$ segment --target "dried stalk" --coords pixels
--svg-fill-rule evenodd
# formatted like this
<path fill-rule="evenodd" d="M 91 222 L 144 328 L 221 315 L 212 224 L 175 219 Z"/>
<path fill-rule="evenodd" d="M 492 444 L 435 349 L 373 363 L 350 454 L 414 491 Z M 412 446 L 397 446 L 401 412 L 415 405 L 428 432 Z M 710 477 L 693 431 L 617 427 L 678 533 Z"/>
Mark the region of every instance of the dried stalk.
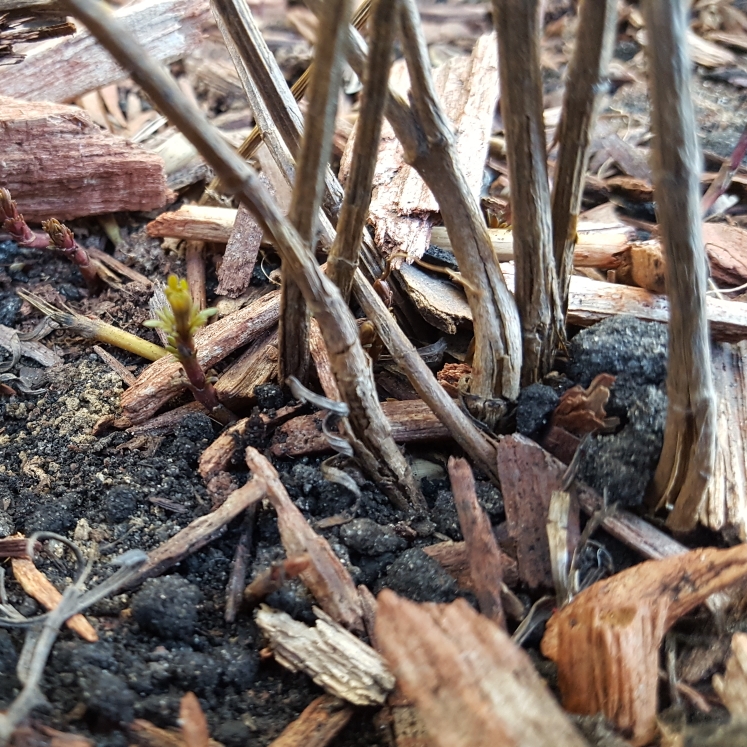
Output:
<path fill-rule="evenodd" d="M 704 218 L 710 214 L 715 203 L 726 191 L 729 187 L 740 166 L 742 161 L 747 153 L 747 125 L 741 135 L 729 159 L 723 163 L 715 179 L 708 188 L 701 201 L 701 210 Z"/>
<path fill-rule="evenodd" d="M 316 218 L 324 188 L 324 175 L 331 152 L 338 100 L 344 67 L 344 46 L 351 9 L 351 0 L 326 0 L 317 31 L 315 50 L 315 67 L 311 76 L 308 107 L 305 120 L 303 142 L 297 162 L 297 170 L 289 213 L 289 218 L 312 254 L 316 241 Z M 290 272 L 286 270 L 282 274 L 281 312 L 279 330 L 279 377 L 281 382 L 294 375 L 302 384 L 307 384 L 310 367 L 309 330 L 309 315 L 301 290 Z"/>
<path fill-rule="evenodd" d="M 652 149 L 655 193 L 661 234 L 666 258 L 667 287 L 670 303 L 668 376 L 667 381 L 668 409 L 662 453 L 650 489 L 650 504 L 673 509 L 666 522 L 671 529 L 685 531 L 694 529 L 714 467 L 716 444 L 716 404 L 712 378 L 708 328 L 705 303 L 708 271 L 701 231 L 699 184 L 700 160 L 690 88 L 691 70 L 686 37 L 688 27 L 684 7 L 678 0 L 647 0 L 643 6 L 650 42 L 647 47 L 652 108 L 652 127 L 655 137 Z"/>
<path fill-rule="evenodd" d="M 406 162 L 416 169 L 436 198 L 465 283 L 475 331 L 475 352 L 470 392 L 486 397 L 501 396 L 514 399 L 518 396 L 521 353 L 521 340 L 518 313 L 497 261 L 477 202 L 469 190 L 456 158 L 453 135 L 434 91 L 427 51 L 417 10 L 412 0 L 405 0 L 402 11 L 404 48 L 412 81 L 413 109 L 391 90 L 387 99 L 385 113 L 403 147 Z M 357 74 L 363 78 L 367 52 L 367 46 L 358 32 L 350 28 L 349 62 Z M 322 6 L 321 0 L 306 0 L 315 13 Z"/>
<path fill-rule="evenodd" d="M 557 138 L 559 143 L 552 198 L 553 244 L 560 302 L 563 314 L 567 311 L 570 280 L 573 269 L 575 247 L 577 240 L 577 220 L 580 209 L 589 154 L 589 145 L 596 118 L 600 97 L 606 77 L 616 31 L 617 9 L 616 0 L 600 0 L 596 2 L 585 2 L 580 5 L 578 26 L 573 56 L 570 62 Z"/>
<path fill-rule="evenodd" d="M 187 99 L 164 69 L 152 61 L 121 25 L 93 0 L 68 0 L 68 5 L 122 65 L 131 70 L 134 77 L 154 102 L 181 130 L 200 152 L 215 171 L 252 211 L 273 238 L 283 260 L 300 285 L 310 309 L 319 322 L 341 394 L 350 408 L 349 420 L 356 437 L 354 448 L 363 468 L 399 506 L 407 505 L 408 500 L 419 505 L 423 500 L 407 463 L 391 437 L 389 426 L 381 410 L 369 361 L 359 342 L 356 323 L 338 290 L 324 275 L 299 235 L 283 216 L 254 171 L 239 158 L 216 130 L 211 127 L 200 110 Z"/>
<path fill-rule="evenodd" d="M 258 123 L 253 129 L 239 148 L 238 152 L 246 160 L 250 159 L 266 136 L 262 127 Z M 313 60 L 311 64 L 293 85 L 290 90 L 293 99 L 296 103 L 301 100 L 305 94 L 314 65 Z M 370 12 L 371 0 L 365 0 L 354 13 L 352 24 L 358 31 L 366 25 Z M 223 192 L 225 188 L 219 177 L 215 177 L 206 190 L 207 195 Z M 267 47 L 252 18 L 250 26 L 258 32 L 261 42 L 260 46 Z M 220 10 L 214 5 L 216 15 L 220 18 Z M 282 74 L 280 79 L 286 89 L 284 78 Z M 237 66 L 238 72 L 244 83 L 241 71 Z M 221 28 L 221 32 L 226 39 L 226 32 Z M 295 107 L 287 107 L 289 112 Z M 300 125 L 301 119 L 300 113 L 298 119 Z M 252 111 L 256 115 L 253 104 Z M 218 26 L 222 26 L 219 19 Z"/>
<path fill-rule="evenodd" d="M 506 137 L 511 197 L 516 275 L 515 282 L 515 296 L 521 322 L 522 346 L 521 382 L 528 385 L 538 380 L 550 370 L 557 344 L 562 335 L 562 314 L 559 302 L 557 278 L 553 256 L 550 199 L 546 162 L 546 151 L 542 96 L 542 83 L 539 58 L 539 25 L 538 0 L 493 0 L 494 23 L 498 33 L 499 67 L 501 86 L 501 109 Z"/>
<path fill-rule="evenodd" d="M 346 186 L 345 194 L 337 225 L 337 234 L 328 256 L 328 275 L 340 289 L 344 298 L 349 299 L 359 254 L 362 235 L 367 221 L 372 192 L 372 182 L 376 166 L 385 103 L 388 91 L 388 83 L 394 37 L 396 29 L 398 0 L 377 0 L 374 4 L 370 27 L 371 31 L 370 47 L 352 156 L 352 167 Z"/>
<path fill-rule="evenodd" d="M 416 150 L 402 138 L 393 120 L 393 126 L 403 145 L 406 161 L 418 171 L 435 196 L 465 282 L 467 296 L 473 316 L 475 347 L 472 368 L 471 393 L 487 398 L 497 396 L 515 399 L 518 394 L 521 363 L 519 322 L 515 305 L 493 253 L 486 227 L 476 200 L 468 188 L 456 157 L 453 134 L 435 92 L 427 48 L 415 0 L 403 0 L 401 17 L 403 46 L 411 81 L 412 110 L 417 122 L 418 141 Z"/>

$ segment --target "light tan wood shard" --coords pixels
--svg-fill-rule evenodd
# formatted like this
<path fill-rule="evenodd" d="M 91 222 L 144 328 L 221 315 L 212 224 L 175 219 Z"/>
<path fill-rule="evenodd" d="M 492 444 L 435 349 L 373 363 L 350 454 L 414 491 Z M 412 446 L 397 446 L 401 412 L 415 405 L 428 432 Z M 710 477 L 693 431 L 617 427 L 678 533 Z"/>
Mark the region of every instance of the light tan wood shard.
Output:
<path fill-rule="evenodd" d="M 592 267 L 600 269 L 616 269 L 621 264 L 618 255 L 635 235 L 633 230 L 619 223 L 604 223 L 582 222 L 577 226 L 578 239 L 574 252 L 574 267 Z M 513 235 L 511 229 L 496 229 L 492 228 L 488 230 L 494 250 L 500 262 L 512 261 L 514 257 L 513 248 Z M 451 251 L 451 245 L 445 227 L 432 227 L 430 241 L 434 245 Z"/>
<path fill-rule="evenodd" d="M 179 720 L 181 727 L 181 731 L 186 747 L 208 747 L 210 743 L 209 731 L 206 718 L 197 698 L 193 692 L 188 692 L 182 698 L 180 702 Z"/>
<path fill-rule="evenodd" d="M 258 299 L 246 307 L 237 311 L 198 331 L 195 335 L 198 360 L 203 369 L 208 369 L 237 349 L 250 342 L 277 323 L 279 315 L 279 291 L 274 291 Z M 116 423 L 117 427 L 130 427 L 144 422 L 150 418 L 170 399 L 186 389 L 186 380 L 181 373 L 181 367 L 174 357 L 169 355 L 150 365 L 138 378 L 137 382 L 124 392 L 121 400 L 122 416 Z"/>
<path fill-rule="evenodd" d="M 735 633 L 732 638 L 731 647 L 731 655 L 727 663 L 725 672 L 723 676 L 719 675 L 714 676 L 712 682 L 714 689 L 728 710 L 733 719 L 747 720 L 747 633 Z"/>
<path fill-rule="evenodd" d="M 250 470 L 268 484 L 268 497 L 277 514 L 280 537 L 288 557 L 308 554 L 309 567 L 300 573 L 299 577 L 313 595 L 322 609 L 338 623 L 350 629 L 363 631 L 362 608 L 358 592 L 349 573 L 332 549 L 326 539 L 316 533 L 290 498 L 272 464 L 253 447 L 246 447 L 246 463 Z"/>
<path fill-rule="evenodd" d="M 382 409 L 390 424 L 394 440 L 399 443 L 425 442 L 442 440 L 450 437 L 449 430 L 441 424 L 425 402 L 419 400 L 382 402 Z M 297 417 L 280 426 L 276 431 L 271 448 L 272 455 L 290 457 L 326 452 L 331 448 L 320 426 L 327 411 Z"/>
<path fill-rule="evenodd" d="M 154 237 L 167 237 L 219 243 L 225 243 L 229 240 L 237 218 L 237 210 L 228 208 L 193 205 L 183 205 L 177 210 L 163 213 L 146 225 L 147 234 Z"/>
<path fill-rule="evenodd" d="M 14 576 L 25 592 L 48 610 L 54 610 L 62 599 L 62 595 L 35 565 L 32 560 L 20 558 L 12 558 L 11 563 Z M 68 619 L 65 624 L 87 642 L 95 642 L 99 640 L 97 632 L 84 616 L 79 613 Z"/>
<path fill-rule="evenodd" d="M 380 593 L 376 626 L 377 644 L 396 677 L 398 686 L 415 706 L 435 745 L 446 747 L 581 747 L 586 743 L 552 697 L 545 683 L 537 673 L 528 655 L 496 625 L 476 612 L 462 599 L 449 605 L 417 604 L 401 598 L 388 589 Z"/>
<path fill-rule="evenodd" d="M 326 747 L 345 726 L 353 714 L 353 709 L 338 698 L 328 695 L 324 695 L 317 698 L 309 704 L 295 721 L 291 722 L 281 734 L 268 747 Z"/>
<path fill-rule="evenodd" d="M 436 90 L 455 132 L 458 159 L 471 191 L 479 197 L 484 165 L 498 92 L 497 51 L 494 35 L 479 37 L 470 57 L 454 57 L 433 72 Z M 409 259 L 419 258 L 427 248 L 433 216 L 439 209 L 434 197 L 415 170 L 405 163 L 402 149 L 390 125 L 384 121 L 374 181 L 370 212 L 375 231 L 375 243 L 386 255 L 404 251 Z M 353 138 L 349 138 L 341 161 L 341 180 L 343 184 L 349 171 L 353 148 Z M 404 68 L 394 65 L 393 76 L 400 76 L 392 84 L 405 91 L 409 86 Z"/>
<path fill-rule="evenodd" d="M 603 713 L 635 745 L 645 745 L 655 736 L 660 645 L 664 635 L 677 620 L 712 595 L 743 579 L 747 573 L 747 545 L 740 545 L 727 550 L 701 549 L 661 560 L 645 562 L 623 571 L 584 590 L 549 620 L 541 646 L 543 654 L 557 664 L 559 685 L 566 710 L 581 714 Z"/>
<path fill-rule="evenodd" d="M 309 342 L 311 355 L 316 369 L 319 382 L 326 397 L 332 400 L 340 401 L 341 397 L 331 367 L 327 350 L 319 328 L 318 322 L 312 318 L 309 329 Z"/>
<path fill-rule="evenodd" d="M 287 614 L 262 605 L 255 615 L 256 622 L 267 638 L 276 659 L 279 663 L 292 671 L 302 671 L 312 678 L 314 682 L 329 693 L 356 705 L 367 706 L 382 705 L 395 683 L 381 656 L 369 646 L 320 611 L 316 613 L 319 617 L 313 629 L 293 619 Z"/>
<path fill-rule="evenodd" d="M 127 75 L 89 32 L 82 30 L 70 38 L 42 45 L 27 55 L 24 61 L 17 65 L 4 67 L 0 82 L 0 94 L 29 100 L 42 101 L 69 102 L 88 92 L 125 78 Z M 210 12 L 207 0 L 140 0 L 121 7 L 115 13 L 134 33 L 149 55 L 166 62 L 177 60 L 197 46 L 203 36 L 203 26 Z M 146 182 L 136 185 L 142 189 Z"/>
<path fill-rule="evenodd" d="M 173 198 L 173 193 L 167 188 L 162 159 L 125 139 L 103 132 L 82 109 L 72 106 L 42 102 L 29 102 L 0 96 L 0 151 L 2 155 L 2 180 L 27 222 L 36 222 L 54 217 L 63 220 L 84 216 L 123 211 L 151 210 L 162 207 Z"/>
<path fill-rule="evenodd" d="M 717 399 L 716 425 L 717 433 L 717 449 L 714 470 L 700 516 L 700 522 L 714 531 L 726 530 L 735 534 L 743 542 L 747 540 L 747 434 L 744 429 L 747 422 L 747 341 L 736 344 L 722 343 L 713 345 L 711 350 L 715 390 Z"/>

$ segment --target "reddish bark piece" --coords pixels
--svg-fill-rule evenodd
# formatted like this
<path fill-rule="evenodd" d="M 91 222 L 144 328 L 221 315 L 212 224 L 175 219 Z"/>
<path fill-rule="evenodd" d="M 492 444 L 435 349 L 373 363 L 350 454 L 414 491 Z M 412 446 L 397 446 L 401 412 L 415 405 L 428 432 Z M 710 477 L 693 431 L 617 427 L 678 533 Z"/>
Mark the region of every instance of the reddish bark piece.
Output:
<path fill-rule="evenodd" d="M 443 367 L 437 374 L 437 380 L 450 396 L 456 398 L 459 394 L 459 381 L 465 376 L 469 375 L 472 369 L 470 365 L 463 363 L 446 363 Z"/>
<path fill-rule="evenodd" d="M 579 385 L 572 387 L 564 392 L 551 418 L 551 425 L 556 426 L 578 436 L 598 431 L 605 426 L 606 413 L 604 409 L 610 395 L 610 388 L 616 380 L 614 376 L 605 373 L 597 375 L 586 390 Z"/>
<path fill-rule="evenodd" d="M 466 460 L 449 457 L 448 468 L 452 490 L 458 514 L 459 522 L 468 552 L 471 579 L 480 610 L 487 617 L 505 630 L 505 619 L 501 599 L 501 586 L 503 582 L 502 559 L 488 518 L 477 499 L 474 478 L 470 467 Z"/>
<path fill-rule="evenodd" d="M 293 556 L 274 563 L 268 568 L 260 573 L 243 591 L 243 602 L 247 608 L 252 609 L 257 606 L 270 594 L 280 589 L 286 581 L 296 577 L 309 567 L 309 556 L 304 554 L 299 556 Z"/>
<path fill-rule="evenodd" d="M 747 544 L 726 550 L 700 549 L 660 560 L 644 562 L 597 583 L 580 593 L 570 604 L 555 613 L 548 623 L 542 643 L 542 653 L 558 664 L 558 680 L 565 708 L 573 713 L 595 714 L 601 711 L 636 745 L 645 745 L 655 736 L 660 645 L 666 631 L 682 616 L 713 595 L 747 576 Z"/>
<path fill-rule="evenodd" d="M 213 477 L 227 468 L 231 459 L 238 449 L 250 425 L 250 418 L 243 418 L 225 429 L 203 452 L 200 456 L 198 464 L 198 470 L 202 478 L 207 482 Z"/>
<path fill-rule="evenodd" d="M 442 440 L 450 437 L 448 429 L 437 419 L 426 403 L 420 400 L 382 402 L 382 409 L 390 424 L 394 440 L 399 443 L 425 442 Z M 298 456 L 329 451 L 330 447 L 320 427 L 326 413 L 320 412 L 295 418 L 277 429 L 271 449 L 274 456 Z"/>
<path fill-rule="evenodd" d="M 174 197 L 167 187 L 163 161 L 160 157 L 126 140 L 102 131 L 85 112 L 76 107 L 53 103 L 20 101 L 0 95 L 0 151 L 3 155 L 2 185 L 9 189 L 26 221 L 36 222 L 54 217 L 61 220 L 113 212 L 150 210 L 162 207 Z"/>
<path fill-rule="evenodd" d="M 341 398 L 334 375 L 332 371 L 327 350 L 319 328 L 318 322 L 312 318 L 309 329 L 309 338 L 310 352 L 316 369 L 319 382 L 326 397 L 340 402 Z"/>
<path fill-rule="evenodd" d="M 348 572 L 334 553 L 327 541 L 313 530 L 291 499 L 281 482 L 277 472 L 270 462 L 255 449 L 249 446 L 246 451 L 246 462 L 250 470 L 268 484 L 268 497 L 278 516 L 278 525 L 282 542 L 288 556 L 307 554 L 311 565 L 299 575 L 301 579 L 309 589 L 323 610 L 338 623 L 350 629 L 363 631 L 362 610 L 357 590 Z"/>
<path fill-rule="evenodd" d="M 268 747 L 325 747 L 343 729 L 350 719 L 354 710 L 342 700 L 330 695 L 324 695 L 317 698 L 303 710 L 297 719 L 289 724 L 280 735 Z"/>
<path fill-rule="evenodd" d="M 554 459 L 536 444 L 518 436 L 508 436 L 499 440 L 497 451 L 497 465 L 504 499 L 508 534 L 516 542 L 519 577 L 532 588 L 543 586 L 551 588 L 553 584 L 546 526 L 550 501 L 553 491 L 561 490 L 562 472 L 554 468 Z M 569 536 L 578 536 L 578 524 L 569 526 Z"/>
<path fill-rule="evenodd" d="M 476 612 L 462 598 L 450 605 L 416 604 L 401 598 L 388 589 L 379 594 L 376 633 L 379 648 L 396 677 L 402 692 L 416 707 L 435 745 L 447 747 L 581 747 L 586 744 L 551 695 L 545 683 L 535 670 L 528 655 L 496 625 Z"/>

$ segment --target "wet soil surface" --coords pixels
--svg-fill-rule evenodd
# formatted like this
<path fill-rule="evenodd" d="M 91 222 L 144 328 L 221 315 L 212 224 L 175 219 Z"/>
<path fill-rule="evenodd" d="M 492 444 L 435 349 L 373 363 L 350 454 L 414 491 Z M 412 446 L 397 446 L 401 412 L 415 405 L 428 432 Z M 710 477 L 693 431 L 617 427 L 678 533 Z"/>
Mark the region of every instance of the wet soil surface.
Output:
<path fill-rule="evenodd" d="M 49 701 L 36 712 L 45 723 L 91 736 L 98 745 L 128 745 L 127 724 L 140 717 L 163 727 L 176 726 L 180 697 L 190 690 L 196 693 L 206 713 L 213 738 L 226 745 L 267 744 L 321 692 L 302 674 L 291 674 L 260 654 L 264 642 L 250 616 L 241 614 L 233 625 L 224 622 L 225 592 L 232 558 L 242 529 L 240 518 L 217 540 L 165 575 L 95 605 L 88 614 L 100 634 L 99 643 L 85 643 L 68 630 L 62 631 L 44 674 L 43 690 Z M 205 415 L 192 414 L 167 436 L 134 439 L 121 430 L 95 437 L 92 429 L 106 415 L 117 415 L 123 383 L 84 342 L 59 331 L 45 341 L 66 353 L 64 365 L 43 371 L 37 393 L 5 396 L 0 400 L 0 536 L 44 530 L 67 535 L 95 562 L 90 586 L 112 573 L 109 561 L 128 549 L 152 550 L 212 507 L 196 467 L 199 456 L 220 431 Z M 397 512 L 374 486 L 363 481 L 361 498 L 321 477 L 318 460 L 275 461 L 287 490 L 313 526 L 321 519 L 346 513 L 353 520 L 321 530 L 357 582 L 366 584 L 375 593 L 386 586 L 413 600 L 447 602 L 465 594 L 450 575 L 420 548 L 446 539 L 461 540 L 458 520 L 444 468 L 447 451 L 423 451 L 413 455 L 429 475 L 420 481 L 430 509 L 421 516 Z M 581 332 L 572 340 L 565 384 L 587 384 L 599 371 L 617 374 L 610 407 L 621 419 L 622 429 L 614 435 L 594 437 L 585 442 L 581 473 L 591 484 L 630 506 L 639 503 L 648 473 L 660 446 L 666 400 L 663 390 L 666 350 L 665 328 L 622 317 Z M 58 278 L 53 287 L 76 307 L 104 309 L 113 322 L 144 335 L 146 296 L 110 290 L 94 301 L 86 299 L 76 272 L 55 258 L 17 273 L 11 282 L 43 290 L 49 276 Z M 273 511 L 267 506 L 258 512 L 248 579 L 284 556 Z M 13 672 L 22 643 L 22 633 L 0 629 L 0 708 L 6 707 L 20 687 Z M 266 601 L 303 621 L 313 624 L 312 600 L 300 582 L 292 581 Z M 335 745 L 387 744 L 370 711 L 359 710 Z M 59 589 L 70 583 L 70 558 L 52 542 L 37 563 Z M 0 300 L 6 324 L 29 329 L 39 318 L 18 304 L 7 282 Z M 495 527 L 505 519 L 499 489 L 480 479 L 477 494 Z M 42 611 L 9 579 L 8 600 L 27 617 Z M 271 386 L 259 402 L 273 408 L 283 402 L 281 390 Z M 137 374 L 143 363 L 114 349 L 113 353 Z M 11 263 L 24 263 L 24 254 L 7 245 L 3 249 Z M 533 431 L 540 434 L 545 420 L 528 411 Z M 233 475 L 240 485 L 246 478 L 246 469 L 236 464 Z"/>

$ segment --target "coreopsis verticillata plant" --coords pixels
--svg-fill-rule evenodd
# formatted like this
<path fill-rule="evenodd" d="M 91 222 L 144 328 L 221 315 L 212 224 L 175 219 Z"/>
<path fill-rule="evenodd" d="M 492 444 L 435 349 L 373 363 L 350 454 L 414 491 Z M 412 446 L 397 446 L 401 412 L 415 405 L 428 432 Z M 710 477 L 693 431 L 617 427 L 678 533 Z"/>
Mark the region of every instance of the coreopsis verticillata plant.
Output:
<path fill-rule="evenodd" d="M 21 246 L 37 248 L 46 248 L 49 242 L 47 238 L 36 234 L 31 230 L 18 210 L 16 202 L 11 197 L 9 190 L 0 187 L 0 226 L 10 235 L 11 239 Z"/>
<path fill-rule="evenodd" d="M 235 416 L 219 402 L 215 388 L 202 369 L 198 361 L 193 333 L 206 324 L 208 320 L 218 309 L 210 308 L 200 311 L 194 303 L 186 280 L 170 275 L 164 292 L 170 306 L 157 311 L 158 318 L 146 321 L 145 325 L 152 328 L 160 328 L 166 332 L 167 340 L 166 349 L 174 355 L 181 364 L 187 378 L 187 384 L 197 400 L 207 409 L 209 414 L 223 424 L 235 421 Z"/>

